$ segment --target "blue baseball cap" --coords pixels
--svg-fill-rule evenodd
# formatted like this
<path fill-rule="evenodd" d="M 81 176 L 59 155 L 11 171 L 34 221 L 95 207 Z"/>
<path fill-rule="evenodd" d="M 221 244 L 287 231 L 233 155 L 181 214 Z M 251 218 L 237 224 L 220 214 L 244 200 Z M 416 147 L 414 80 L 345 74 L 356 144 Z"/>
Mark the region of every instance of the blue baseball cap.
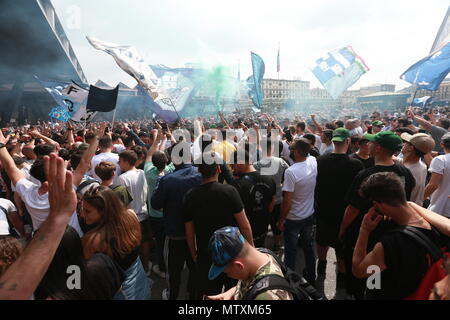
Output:
<path fill-rule="evenodd" d="M 209 251 L 212 258 L 213 263 L 210 269 L 208 277 L 210 281 L 218 277 L 224 270 L 227 264 L 237 257 L 241 251 L 244 245 L 245 241 L 244 237 L 242 236 L 237 227 L 223 227 L 223 228 L 216 230 L 210 239 L 209 244 Z"/>

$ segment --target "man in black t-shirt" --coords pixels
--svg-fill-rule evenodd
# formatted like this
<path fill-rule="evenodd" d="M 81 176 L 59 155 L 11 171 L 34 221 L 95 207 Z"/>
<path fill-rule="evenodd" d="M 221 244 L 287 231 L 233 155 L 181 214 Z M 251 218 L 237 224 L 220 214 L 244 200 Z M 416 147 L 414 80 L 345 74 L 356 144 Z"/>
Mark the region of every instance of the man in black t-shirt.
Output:
<path fill-rule="evenodd" d="M 380 172 L 395 172 L 402 180 L 406 196 L 408 200 L 415 185 L 415 180 L 411 173 L 407 168 L 400 164 L 395 163 L 392 156 L 402 148 L 402 142 L 401 138 L 390 131 L 383 131 L 375 135 L 371 134 L 367 134 L 363 137 L 369 141 L 369 149 L 370 155 L 375 159 L 375 166 L 371 168 L 361 171 L 355 178 L 347 194 L 346 199 L 348 203 L 340 229 L 339 235 L 339 239 L 344 240 L 344 254 L 345 266 L 347 270 L 351 270 L 353 251 L 358 236 L 361 223 L 364 216 L 372 206 L 371 202 L 359 195 L 358 191 L 362 183 L 365 179 L 373 174 Z M 361 299 L 365 288 L 365 281 L 358 281 L 349 271 L 346 275 L 346 288 L 347 294 L 352 295 L 354 298 Z M 378 240 L 381 235 L 386 231 L 386 227 L 384 223 L 380 223 L 369 239 L 369 248 L 371 249 Z"/>
<path fill-rule="evenodd" d="M 415 232 L 419 232 L 439 248 L 443 245 L 440 233 L 432 229 L 431 225 L 414 208 L 415 204 L 407 202 L 403 183 L 397 174 L 390 172 L 383 172 L 374 174 L 365 179 L 359 190 L 361 195 L 371 202 L 373 206 L 365 216 L 362 222 L 354 251 L 352 267 L 354 275 L 359 278 L 365 278 L 374 271 L 368 271 L 376 265 L 380 271 L 378 286 L 366 287 L 365 299 L 393 299 L 398 300 L 406 298 L 415 292 L 426 272 L 429 266 L 428 255 L 429 251 L 415 239 L 399 230 L 401 226 L 408 226 L 413 228 Z M 368 238 L 383 219 L 383 215 L 390 219 L 391 228 L 396 230 L 383 234 L 372 248 L 368 248 Z"/>
<path fill-rule="evenodd" d="M 232 184 L 238 191 L 244 204 L 246 214 L 251 225 L 255 247 L 265 247 L 265 240 L 270 222 L 270 214 L 272 213 L 275 203 L 276 185 L 272 177 L 260 174 L 250 162 L 250 156 L 247 150 L 236 151 L 233 155 L 233 167 L 236 178 Z M 244 159 L 240 159 L 239 154 L 244 155 Z"/>
<path fill-rule="evenodd" d="M 220 173 L 220 166 L 216 163 L 222 163 L 218 160 L 211 164 L 202 163 L 198 168 L 203 180 L 201 185 L 193 188 L 185 195 L 183 203 L 183 213 L 185 224 L 186 234 L 186 238 L 191 255 L 197 266 L 197 299 L 201 299 L 205 295 L 210 295 L 221 291 L 224 284 L 227 289 L 236 285 L 235 281 L 223 275 L 212 281 L 208 279 L 209 269 L 212 263 L 211 257 L 208 250 L 208 246 L 209 240 L 216 230 L 226 226 L 237 226 L 246 239 L 252 244 L 252 233 L 250 225 L 244 211 L 244 206 L 238 193 L 235 188 L 229 185 L 219 184 L 218 177 Z M 212 153 L 211 157 L 217 157 L 218 153 Z"/>
<path fill-rule="evenodd" d="M 326 260 L 328 248 L 334 247 L 338 264 L 338 286 L 344 279 L 345 267 L 343 259 L 342 245 L 338 238 L 339 230 L 347 203 L 345 200 L 345 195 L 355 177 L 363 168 L 363 164 L 359 160 L 351 158 L 346 154 L 350 144 L 350 132 L 344 128 L 339 128 L 333 131 L 333 136 L 332 141 L 334 145 L 334 151 L 317 158 L 317 180 L 315 192 L 315 197 L 316 235 L 318 258 L 318 275 L 324 277 L 325 273 L 327 260 Z"/>

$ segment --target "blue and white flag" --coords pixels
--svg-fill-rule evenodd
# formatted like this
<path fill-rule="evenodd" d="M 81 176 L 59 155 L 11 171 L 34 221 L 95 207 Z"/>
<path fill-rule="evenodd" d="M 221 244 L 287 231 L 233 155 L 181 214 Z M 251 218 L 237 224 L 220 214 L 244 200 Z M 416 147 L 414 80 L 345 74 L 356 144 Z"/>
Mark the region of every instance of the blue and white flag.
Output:
<path fill-rule="evenodd" d="M 253 73 L 253 75 L 248 78 L 246 85 L 248 89 L 248 93 L 256 109 L 258 109 L 254 111 L 260 111 L 262 106 L 264 97 L 262 87 L 262 83 L 265 71 L 265 66 L 264 62 L 260 56 L 252 52 L 251 53 L 251 58 Z"/>
<path fill-rule="evenodd" d="M 49 117 L 56 119 L 56 120 L 66 122 L 71 119 L 71 117 L 69 113 L 63 108 L 65 107 L 57 106 L 53 108 L 48 115 L 49 115 Z"/>
<path fill-rule="evenodd" d="M 424 58 L 413 65 L 401 75 L 401 79 L 413 84 L 417 85 L 417 89 L 421 89 L 433 91 L 438 89 L 443 80 L 450 71 L 450 42 L 449 42 L 443 46 L 443 47 L 432 54 Z"/>
<path fill-rule="evenodd" d="M 433 98 L 434 97 L 429 96 L 425 96 L 420 98 L 416 98 L 413 100 L 413 104 L 418 105 L 422 105 L 422 107 L 424 107 L 428 104 L 432 102 Z"/>
<path fill-rule="evenodd" d="M 145 103 L 145 105 L 151 106 L 151 110 L 156 113 L 167 122 L 175 122 L 179 117 L 178 111 L 183 108 L 186 102 L 190 96 L 193 89 L 192 82 L 180 87 L 170 88 L 165 88 L 161 78 L 158 78 L 154 72 L 138 52 L 134 46 L 123 46 L 95 39 L 91 37 L 87 37 L 88 41 L 94 48 L 105 52 L 112 56 L 121 69 L 131 76 L 137 81 L 140 88 L 146 90 L 148 94 L 144 96 L 142 90 L 139 94 L 148 101 L 147 97 L 151 97 L 152 103 Z M 155 102 L 158 106 L 154 106 Z"/>
<path fill-rule="evenodd" d="M 416 90 L 421 89 L 433 91 L 438 89 L 442 81 L 450 71 L 450 5 L 445 17 L 436 36 L 435 40 L 428 56 L 422 59 L 413 65 L 399 77 L 402 79 L 417 86 Z"/>
<path fill-rule="evenodd" d="M 94 48 L 105 52 L 112 56 L 120 68 L 135 79 L 140 86 L 148 90 L 153 99 L 157 99 L 160 93 L 157 88 L 158 84 L 158 80 L 156 76 L 149 66 L 138 52 L 135 47 L 126 45 L 119 45 L 96 39 L 88 36 L 87 39 Z"/>
<path fill-rule="evenodd" d="M 52 81 L 43 81 L 36 77 L 37 80 L 53 98 L 57 104 L 59 106 L 64 108 L 70 116 L 71 120 L 78 122 L 83 122 L 92 120 L 96 113 L 97 112 L 91 112 L 86 110 L 86 105 L 89 94 L 88 90 L 74 83 L 68 83 Z"/>
<path fill-rule="evenodd" d="M 362 58 L 358 56 L 351 46 L 348 46 L 343 48 L 329 52 L 325 56 L 320 58 L 315 61 L 315 65 L 311 68 L 310 68 L 312 72 L 322 84 L 333 99 L 337 99 L 342 93 L 344 91 L 350 87 L 365 73 L 370 70 L 369 69 Z"/>

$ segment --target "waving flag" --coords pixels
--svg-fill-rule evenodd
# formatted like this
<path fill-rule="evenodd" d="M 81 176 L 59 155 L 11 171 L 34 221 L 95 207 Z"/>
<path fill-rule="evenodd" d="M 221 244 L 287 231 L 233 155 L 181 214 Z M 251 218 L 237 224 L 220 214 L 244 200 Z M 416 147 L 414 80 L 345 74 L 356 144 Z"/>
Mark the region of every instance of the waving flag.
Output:
<path fill-rule="evenodd" d="M 117 98 L 119 90 L 119 85 L 113 90 L 102 89 L 92 85 L 90 87 L 89 94 L 86 107 L 87 107 L 87 110 L 93 111 L 106 112 L 110 112 L 116 108 Z"/>
<path fill-rule="evenodd" d="M 48 115 L 49 115 L 49 117 L 56 119 L 56 120 L 66 122 L 71 119 L 71 117 L 69 113 L 63 108 L 65 107 L 57 106 L 53 108 Z"/>
<path fill-rule="evenodd" d="M 86 102 L 89 95 L 89 91 L 82 87 L 74 83 L 68 83 L 52 81 L 43 81 L 36 77 L 37 80 L 53 98 L 59 107 L 62 107 L 69 115 L 71 120 L 84 122 L 92 120 L 96 113 L 94 112 L 88 112 L 86 109 Z"/>
<path fill-rule="evenodd" d="M 413 100 L 413 104 L 418 105 L 422 105 L 422 107 L 424 107 L 428 104 L 432 102 L 433 97 L 429 96 L 425 96 L 421 98 L 416 98 Z"/>
<path fill-rule="evenodd" d="M 177 118 L 173 119 L 174 114 L 178 116 L 178 112 L 177 107 L 180 108 L 182 103 L 184 105 L 192 90 L 190 87 L 176 88 L 168 93 L 162 86 L 158 78 L 150 67 L 138 52 L 133 46 L 122 46 L 107 42 L 98 40 L 88 36 L 87 39 L 94 48 L 105 52 L 111 55 L 122 70 L 123 70 L 135 79 L 140 87 L 148 92 L 148 95 L 158 107 L 154 106 L 153 103 L 145 105 L 153 106 L 152 110 L 168 122 L 175 122 Z M 142 96 L 147 99 L 146 95 Z"/>
<path fill-rule="evenodd" d="M 103 41 L 88 36 L 87 39 L 94 48 L 105 52 L 112 56 L 120 68 L 131 76 L 144 88 L 149 91 L 153 99 L 157 98 L 159 94 L 157 89 L 158 79 L 149 66 L 138 52 L 134 46 L 121 46 L 116 44 Z"/>
<path fill-rule="evenodd" d="M 432 46 L 430 54 L 413 65 L 399 77 L 402 79 L 417 86 L 417 89 L 421 89 L 433 91 L 438 89 L 443 80 L 450 71 L 450 20 L 449 16 L 450 10 L 450 6 L 449 8 Z"/>
<path fill-rule="evenodd" d="M 265 70 L 265 66 L 264 62 L 260 56 L 252 52 L 251 53 L 251 59 L 252 63 L 253 75 L 247 79 L 246 85 L 248 89 L 248 94 L 257 110 L 258 111 L 260 110 L 263 103 L 263 97 L 264 99 L 262 88 L 262 81 L 264 76 Z"/>
<path fill-rule="evenodd" d="M 322 84 L 329 94 L 336 100 L 341 94 L 341 93 L 353 85 L 365 73 L 370 70 L 360 56 L 358 56 L 351 46 L 347 46 L 338 50 L 331 51 L 321 58 L 316 60 L 315 64 L 311 69 L 312 72 Z"/>

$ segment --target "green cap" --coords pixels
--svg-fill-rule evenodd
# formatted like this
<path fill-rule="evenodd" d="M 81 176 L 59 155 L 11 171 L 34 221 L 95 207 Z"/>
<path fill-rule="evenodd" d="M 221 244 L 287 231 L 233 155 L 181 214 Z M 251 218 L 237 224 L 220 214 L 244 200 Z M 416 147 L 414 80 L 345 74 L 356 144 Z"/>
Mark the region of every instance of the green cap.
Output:
<path fill-rule="evenodd" d="M 392 131 L 382 131 L 376 134 L 364 134 L 363 138 L 373 142 L 377 143 L 384 148 L 393 151 L 397 151 L 401 150 L 402 146 L 402 139 Z"/>
<path fill-rule="evenodd" d="M 347 129 L 343 128 L 338 128 L 333 131 L 333 136 L 332 141 L 341 142 L 345 141 L 345 139 L 350 138 L 350 133 Z"/>
<path fill-rule="evenodd" d="M 372 126 L 384 126 L 384 123 L 382 121 L 378 120 L 377 120 L 373 122 L 372 121 Z"/>

